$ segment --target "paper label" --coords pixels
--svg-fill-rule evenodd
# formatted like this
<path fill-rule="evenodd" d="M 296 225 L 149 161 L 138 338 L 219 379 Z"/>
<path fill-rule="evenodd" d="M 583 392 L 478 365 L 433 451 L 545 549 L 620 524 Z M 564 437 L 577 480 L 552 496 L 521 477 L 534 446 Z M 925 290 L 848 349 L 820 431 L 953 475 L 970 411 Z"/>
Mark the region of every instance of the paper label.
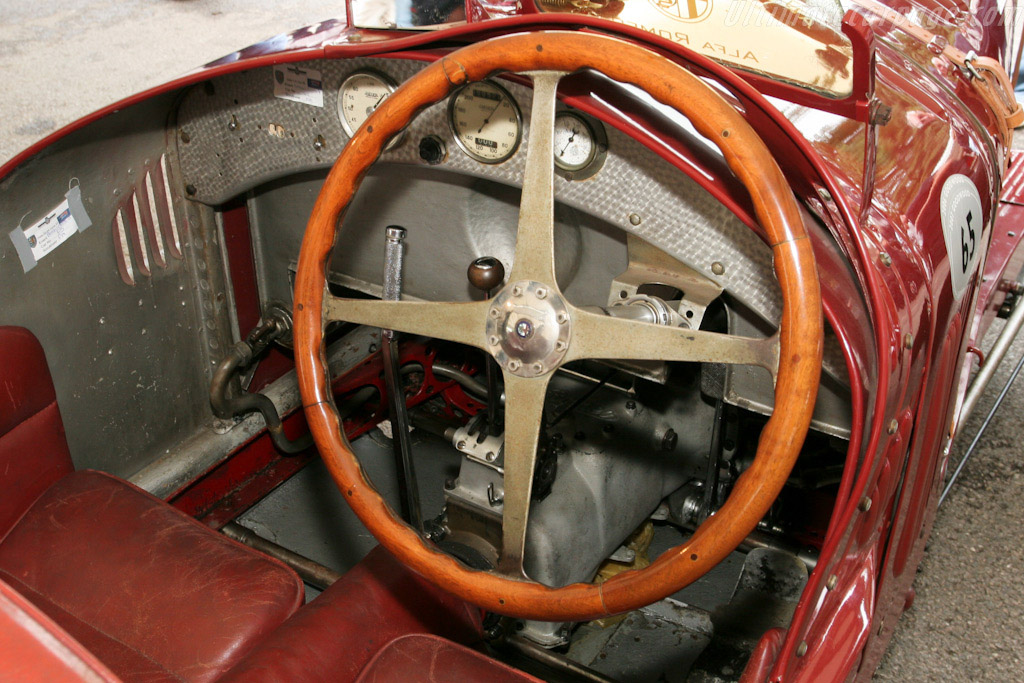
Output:
<path fill-rule="evenodd" d="M 320 71 L 293 65 L 279 65 L 273 67 L 274 89 L 274 96 L 283 99 L 323 108 L 324 104 L 323 83 Z"/>
<path fill-rule="evenodd" d="M 977 266 L 982 248 L 982 234 L 985 223 L 980 195 L 976 186 L 966 175 L 954 174 L 945 181 L 940 196 L 940 217 L 950 264 L 950 274 L 954 299 L 959 300 L 965 291 Z"/>
<path fill-rule="evenodd" d="M 24 231 L 29 246 L 33 257 L 37 262 L 59 246 L 79 230 L 77 223 L 70 209 L 69 203 L 66 199 L 50 214 Z"/>

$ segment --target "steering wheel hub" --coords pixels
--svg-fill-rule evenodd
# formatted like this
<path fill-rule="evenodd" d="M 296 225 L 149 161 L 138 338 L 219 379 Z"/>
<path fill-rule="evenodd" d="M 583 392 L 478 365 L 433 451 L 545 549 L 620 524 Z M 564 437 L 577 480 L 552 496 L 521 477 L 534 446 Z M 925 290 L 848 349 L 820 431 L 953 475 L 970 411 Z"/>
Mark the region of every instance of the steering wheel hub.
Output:
<path fill-rule="evenodd" d="M 567 351 L 571 334 L 571 317 L 565 300 L 553 287 L 536 281 L 519 281 L 508 284 L 491 302 L 486 329 L 489 350 L 498 363 L 509 372 L 525 378 L 542 376 L 557 367 Z"/>

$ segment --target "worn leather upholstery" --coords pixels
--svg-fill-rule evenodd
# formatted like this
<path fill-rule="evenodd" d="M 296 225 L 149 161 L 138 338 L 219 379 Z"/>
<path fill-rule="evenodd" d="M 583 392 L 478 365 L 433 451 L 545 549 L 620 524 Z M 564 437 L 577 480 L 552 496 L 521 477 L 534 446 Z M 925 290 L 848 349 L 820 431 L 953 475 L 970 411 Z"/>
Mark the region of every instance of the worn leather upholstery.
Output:
<path fill-rule="evenodd" d="M 45 356 L 39 343 L 31 333 L 23 328 L 0 326 L 0 455 L 0 539 L 24 510 L 50 485 L 73 470 L 56 399 Z"/>
<path fill-rule="evenodd" d="M 67 475 L 43 493 L 0 543 L 0 579 L 7 581 L 125 680 L 168 680 L 211 681 L 228 669 L 258 641 L 278 626 L 300 606 L 305 590 L 295 574 L 286 566 L 214 532 L 134 486 L 105 474 L 86 471 Z"/>
<path fill-rule="evenodd" d="M 382 547 L 378 547 L 339 580 L 302 609 L 256 648 L 222 680 L 231 682 L 278 681 L 300 682 L 313 681 L 352 682 L 369 660 L 385 645 L 397 637 L 413 633 L 432 633 L 463 643 L 477 642 L 481 637 L 481 610 L 439 589 L 405 568 Z"/>
<path fill-rule="evenodd" d="M 0 679 L 7 683 L 36 683 L 42 681 L 49 683 L 118 683 L 115 675 L 62 629 L 6 583 L 0 581 Z"/>
<path fill-rule="evenodd" d="M 437 636 L 422 634 L 410 634 L 393 639 L 368 663 L 355 683 L 440 683 L 485 681 L 489 683 L 540 683 L 539 679 L 505 665 L 467 648 Z"/>

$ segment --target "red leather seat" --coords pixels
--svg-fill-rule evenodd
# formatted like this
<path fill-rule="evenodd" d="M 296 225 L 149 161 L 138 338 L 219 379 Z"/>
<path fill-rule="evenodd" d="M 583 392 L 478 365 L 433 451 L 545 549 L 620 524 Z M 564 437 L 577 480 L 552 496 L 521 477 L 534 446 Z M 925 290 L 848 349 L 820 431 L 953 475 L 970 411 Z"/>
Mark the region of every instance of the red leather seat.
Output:
<path fill-rule="evenodd" d="M 540 683 L 539 679 L 489 658 L 479 653 L 436 636 L 421 634 L 410 634 L 392 640 L 369 662 L 355 683 L 449 683 L 455 681 L 467 682 L 485 681 L 489 683 Z"/>
<path fill-rule="evenodd" d="M 465 644 L 481 640 L 482 611 L 439 589 L 404 567 L 382 547 L 376 547 L 357 565 L 262 642 L 223 679 L 224 683 L 271 681 L 305 682 L 310 681 L 351 682 L 381 649 L 395 638 L 410 634 L 437 634 Z"/>
<path fill-rule="evenodd" d="M 223 537 L 130 484 L 98 472 L 73 472 L 45 358 L 36 338 L 22 328 L 0 328 L 0 467 L 0 577 L 124 680 L 212 681 L 232 666 L 260 640 L 287 619 L 300 605 L 305 591 L 297 576 L 287 566 Z"/>

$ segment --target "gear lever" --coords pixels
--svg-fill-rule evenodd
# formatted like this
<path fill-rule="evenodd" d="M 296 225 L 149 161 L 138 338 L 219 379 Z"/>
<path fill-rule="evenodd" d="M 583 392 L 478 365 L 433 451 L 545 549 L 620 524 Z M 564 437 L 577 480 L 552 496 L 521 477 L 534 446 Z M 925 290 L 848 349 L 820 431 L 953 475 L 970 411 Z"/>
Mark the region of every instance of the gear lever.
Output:
<path fill-rule="evenodd" d="M 485 298 L 490 298 L 491 292 L 503 283 L 505 276 L 505 270 L 501 261 L 494 257 L 486 256 L 475 259 L 468 268 L 467 276 L 471 285 L 484 293 Z M 492 435 L 497 435 L 501 433 L 498 423 L 498 413 L 499 393 L 497 385 L 497 369 L 495 361 L 488 355 L 485 362 L 488 394 L 487 411 L 487 434 Z"/>

